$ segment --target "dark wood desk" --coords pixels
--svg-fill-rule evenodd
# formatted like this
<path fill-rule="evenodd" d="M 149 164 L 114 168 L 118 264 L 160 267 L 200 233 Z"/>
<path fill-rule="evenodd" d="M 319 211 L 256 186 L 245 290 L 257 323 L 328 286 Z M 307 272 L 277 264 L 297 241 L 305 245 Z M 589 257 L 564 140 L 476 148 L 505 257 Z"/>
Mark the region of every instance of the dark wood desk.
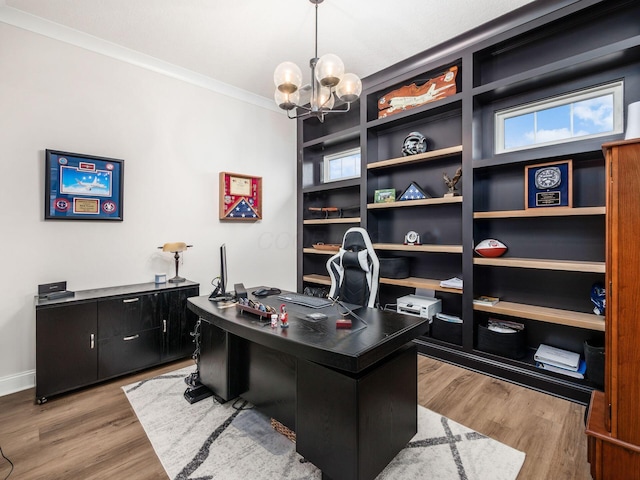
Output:
<path fill-rule="evenodd" d="M 339 316 L 335 306 L 314 310 L 287 303 L 290 328 L 271 328 L 270 324 L 251 314 L 238 312 L 237 307 L 221 308 L 204 296 L 189 298 L 188 307 L 201 317 L 201 352 L 199 368 L 202 382 L 226 401 L 240 395 L 268 415 L 296 431 L 296 451 L 323 471 L 323 479 L 342 480 L 373 480 L 417 432 L 417 352 L 412 340 L 426 332 L 427 319 L 362 307 L 354 311 L 366 324 L 354 319 L 352 330 L 335 329 L 335 321 Z M 316 322 L 305 317 L 310 311 L 320 311 L 329 317 Z M 261 299 L 263 303 L 276 307 L 284 302 L 274 296 Z"/>

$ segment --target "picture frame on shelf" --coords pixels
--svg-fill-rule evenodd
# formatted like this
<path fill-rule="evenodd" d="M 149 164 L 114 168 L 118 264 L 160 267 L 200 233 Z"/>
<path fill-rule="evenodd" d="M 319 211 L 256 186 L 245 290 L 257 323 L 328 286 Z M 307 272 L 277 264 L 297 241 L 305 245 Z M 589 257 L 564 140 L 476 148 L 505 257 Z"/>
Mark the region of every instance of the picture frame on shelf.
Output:
<path fill-rule="evenodd" d="M 573 208 L 572 159 L 525 166 L 525 193 L 524 197 L 525 209 L 563 207 Z"/>
<path fill-rule="evenodd" d="M 78 220 L 123 221 L 123 188 L 124 160 L 98 156 L 47 149 L 45 153 L 45 220 Z"/>
<path fill-rule="evenodd" d="M 390 203 L 395 202 L 396 198 L 396 190 L 391 188 L 392 189 L 380 189 L 374 191 L 374 203 Z"/>
<path fill-rule="evenodd" d="M 220 192 L 219 205 L 219 216 L 220 220 L 231 221 L 256 221 L 262 219 L 262 177 L 226 172 L 220 172 L 219 179 L 219 188 Z"/>

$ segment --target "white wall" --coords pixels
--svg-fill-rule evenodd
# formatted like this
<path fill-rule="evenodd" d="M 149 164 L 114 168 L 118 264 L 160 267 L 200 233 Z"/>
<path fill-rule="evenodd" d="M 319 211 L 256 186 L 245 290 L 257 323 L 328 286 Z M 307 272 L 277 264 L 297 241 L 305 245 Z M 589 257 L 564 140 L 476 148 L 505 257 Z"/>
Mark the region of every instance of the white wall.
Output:
<path fill-rule="evenodd" d="M 262 284 L 295 289 L 295 124 L 280 113 L 41 35 L 0 22 L 0 217 L 2 249 L 0 267 L 0 395 L 33 386 L 35 367 L 35 296 L 38 284 L 66 280 L 71 291 L 152 281 L 155 272 L 173 273 L 173 257 L 156 249 L 166 241 L 183 241 L 195 245 L 184 254 L 180 275 L 200 283 L 202 295 L 211 291 L 210 281 L 219 271 L 218 247 L 226 241 L 230 284 L 241 282 L 247 287 Z M 44 150 L 47 148 L 124 159 L 124 222 L 44 221 Z M 218 220 L 218 175 L 221 170 L 263 177 L 263 220 L 255 223 L 226 223 Z"/>

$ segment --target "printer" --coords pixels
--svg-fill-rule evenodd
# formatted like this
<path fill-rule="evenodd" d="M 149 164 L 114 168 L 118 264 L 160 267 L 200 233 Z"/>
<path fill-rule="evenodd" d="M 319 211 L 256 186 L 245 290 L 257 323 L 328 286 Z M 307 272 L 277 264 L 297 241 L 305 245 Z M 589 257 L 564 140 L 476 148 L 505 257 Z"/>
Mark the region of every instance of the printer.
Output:
<path fill-rule="evenodd" d="M 429 319 L 431 321 L 434 315 L 442 311 L 442 303 L 440 299 L 416 295 L 407 295 L 397 299 L 397 312 Z"/>

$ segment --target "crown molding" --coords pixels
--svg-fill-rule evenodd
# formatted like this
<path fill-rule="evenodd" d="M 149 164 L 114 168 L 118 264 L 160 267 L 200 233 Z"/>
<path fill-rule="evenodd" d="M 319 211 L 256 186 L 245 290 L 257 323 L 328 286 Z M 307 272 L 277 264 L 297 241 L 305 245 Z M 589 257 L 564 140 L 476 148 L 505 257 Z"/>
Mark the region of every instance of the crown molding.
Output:
<path fill-rule="evenodd" d="M 136 51 L 62 25 L 22 11 L 6 6 L 6 0 L 0 0 L 0 21 L 7 24 L 88 50 L 97 53 L 176 79 L 180 80 L 247 103 L 276 112 L 281 112 L 271 99 L 266 98 L 228 84 Z"/>

